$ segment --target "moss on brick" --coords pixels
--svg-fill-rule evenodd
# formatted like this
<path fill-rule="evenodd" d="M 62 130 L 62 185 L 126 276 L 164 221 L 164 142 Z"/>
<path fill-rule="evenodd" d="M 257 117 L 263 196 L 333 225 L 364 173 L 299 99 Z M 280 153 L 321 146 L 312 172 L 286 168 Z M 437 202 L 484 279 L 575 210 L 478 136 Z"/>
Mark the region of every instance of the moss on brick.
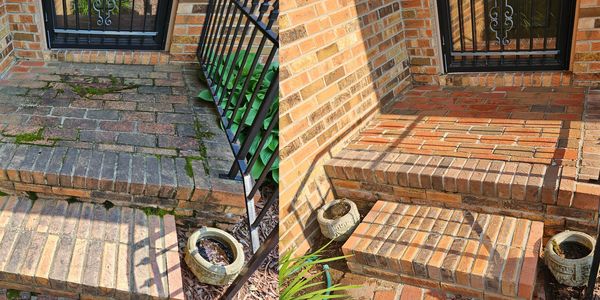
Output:
<path fill-rule="evenodd" d="M 168 210 L 156 207 L 145 207 L 141 209 L 147 216 L 155 215 L 161 217 L 161 218 L 165 216 L 166 215 L 175 215 L 175 209 Z"/>
<path fill-rule="evenodd" d="M 4 192 L 0 191 L 0 197 L 8 196 L 10 195 Z"/>
<path fill-rule="evenodd" d="M 15 135 L 15 143 L 18 144 L 31 143 L 36 141 L 43 140 L 43 138 L 44 128 L 40 128 L 37 132 L 30 133 L 26 133 Z"/>

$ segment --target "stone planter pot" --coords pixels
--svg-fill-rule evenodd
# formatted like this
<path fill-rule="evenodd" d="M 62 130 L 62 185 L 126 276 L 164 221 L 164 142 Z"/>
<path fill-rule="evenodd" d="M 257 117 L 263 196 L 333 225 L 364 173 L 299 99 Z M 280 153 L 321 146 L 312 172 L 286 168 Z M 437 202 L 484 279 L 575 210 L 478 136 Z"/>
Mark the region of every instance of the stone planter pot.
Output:
<path fill-rule="evenodd" d="M 564 231 L 552 237 L 546 245 L 544 256 L 546 264 L 558 282 L 562 284 L 574 287 L 586 285 L 588 279 L 594 251 L 595 239 L 589 235 L 582 232 L 572 231 Z M 555 250 L 553 240 L 558 245 L 564 242 L 574 242 L 584 246 L 590 250 L 590 253 L 584 257 L 576 259 L 569 259 L 558 255 Z"/>
<path fill-rule="evenodd" d="M 318 221 L 323 235 L 328 238 L 337 241 L 345 241 L 352 233 L 360 221 L 360 216 L 355 203 L 347 199 L 342 199 L 340 200 L 335 200 L 322 206 L 318 211 L 317 214 Z M 335 210 L 339 213 L 340 208 L 344 214 L 332 218 L 332 211 Z"/>
<path fill-rule="evenodd" d="M 229 285 L 237 276 L 244 265 L 245 259 L 242 246 L 235 238 L 225 231 L 215 228 L 203 227 L 192 234 L 188 240 L 186 247 L 185 262 L 190 268 L 199 280 L 204 283 L 214 285 Z M 233 255 L 233 262 L 228 265 L 220 265 L 214 264 L 208 261 L 200 255 L 197 245 L 198 241 L 206 238 L 210 238 L 218 241 L 229 248 Z"/>

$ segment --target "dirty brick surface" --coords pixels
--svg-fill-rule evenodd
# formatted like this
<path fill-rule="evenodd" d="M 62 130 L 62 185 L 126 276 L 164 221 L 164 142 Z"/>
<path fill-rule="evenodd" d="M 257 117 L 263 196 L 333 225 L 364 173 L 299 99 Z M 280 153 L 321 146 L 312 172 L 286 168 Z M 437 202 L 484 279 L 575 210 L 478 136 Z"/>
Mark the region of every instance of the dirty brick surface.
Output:
<path fill-rule="evenodd" d="M 32 201 L 28 198 L 0 197 L 0 287 L 73 298 L 85 297 L 112 298 L 122 299 L 132 297 L 155 299 L 184 299 L 174 217 L 168 214 L 164 218 L 147 214 L 142 210 L 125 207 L 115 207 L 108 209 L 98 204 L 54 200 Z"/>
<path fill-rule="evenodd" d="M 522 219 L 497 215 L 472 213 L 466 211 L 415 205 L 409 205 L 383 201 L 378 201 L 342 248 L 345 255 L 354 254 L 348 260 L 348 265 L 351 271 L 384 279 L 424 287 L 443 290 L 447 292 L 478 298 L 504 296 L 531 299 L 534 291 L 538 259 L 542 245 L 543 223 Z"/>
<path fill-rule="evenodd" d="M 32 62 L 22 61 L 16 64 L 0 82 L 0 189 L 6 192 L 27 191 L 50 195 L 91 199 L 98 201 L 110 200 L 125 205 L 129 203 L 176 208 L 183 212 L 200 208 L 210 199 L 222 201 L 228 205 L 241 207 L 241 183 L 219 178 L 219 174 L 226 172 L 234 161 L 225 137 L 218 125 L 216 112 L 209 103 L 202 103 L 195 97 L 202 88 L 194 66 L 136 66 Z"/>

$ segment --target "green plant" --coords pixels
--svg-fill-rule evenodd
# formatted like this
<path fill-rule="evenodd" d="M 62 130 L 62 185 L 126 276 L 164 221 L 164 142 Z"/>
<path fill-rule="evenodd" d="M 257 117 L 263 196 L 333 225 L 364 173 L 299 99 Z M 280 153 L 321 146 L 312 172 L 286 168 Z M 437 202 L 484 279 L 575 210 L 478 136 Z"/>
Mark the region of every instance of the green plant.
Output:
<path fill-rule="evenodd" d="M 349 256 L 342 256 L 327 258 L 323 258 L 322 252 L 331 244 L 329 243 L 312 253 L 295 258 L 292 257 L 292 251 L 288 250 L 279 261 L 279 280 L 280 300 L 321 299 L 348 298 L 344 295 L 330 294 L 333 292 L 347 290 L 360 287 L 353 285 L 348 286 L 336 284 L 326 288 L 320 288 L 324 283 L 320 278 L 324 276 L 324 271 L 317 271 L 315 268 L 329 262 L 331 262 L 347 258 Z"/>
<path fill-rule="evenodd" d="M 259 83 L 261 74 L 267 66 L 258 62 L 254 71 L 250 74 L 252 63 L 256 57 L 256 53 L 249 53 L 246 63 L 242 65 L 246 52 L 242 50 L 235 63 L 232 55 L 222 58 L 210 55 L 211 60 L 216 61 L 216 78 L 221 78 L 222 86 L 226 87 L 225 95 L 229 96 L 227 101 L 221 102 L 221 108 L 225 110 L 228 118 L 232 121 L 231 131 L 236 132 L 241 129 L 239 142 L 243 143 L 246 139 L 260 107 L 264 100 L 268 88 L 271 84 L 279 70 L 279 66 L 276 62 L 269 66 L 262 83 Z M 279 103 L 278 97 L 276 97 L 261 127 L 261 131 L 252 142 L 248 157 L 259 156 L 251 171 L 254 178 L 258 178 L 265 168 L 268 161 L 278 148 L 279 144 L 279 130 L 276 126 L 268 137 L 263 148 L 258 149 L 261 139 L 273 118 L 279 118 L 276 114 Z M 271 177 L 277 184 L 279 181 L 279 158 L 277 158 L 270 170 Z M 198 98 L 207 101 L 214 101 L 210 90 L 206 89 L 199 93 Z M 234 117 L 233 114 L 239 98 L 242 102 Z M 245 82 L 248 77 L 250 78 L 249 85 L 246 90 L 242 91 Z M 253 94 L 258 87 L 256 99 L 251 105 L 250 102 Z M 248 116 L 242 125 L 242 120 L 247 111 Z M 236 84 L 236 76 L 239 72 L 241 75 Z M 220 90 L 217 97 L 221 97 L 222 92 Z M 228 80 L 227 75 L 232 74 Z"/>

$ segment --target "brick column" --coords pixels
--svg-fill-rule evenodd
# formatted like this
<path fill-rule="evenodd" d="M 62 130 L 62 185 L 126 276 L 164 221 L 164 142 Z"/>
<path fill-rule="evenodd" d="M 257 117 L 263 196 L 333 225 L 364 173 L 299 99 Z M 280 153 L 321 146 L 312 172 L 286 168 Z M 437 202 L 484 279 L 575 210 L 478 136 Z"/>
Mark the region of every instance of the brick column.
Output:
<path fill-rule="evenodd" d="M 194 61 L 196 58 L 196 52 L 203 26 L 208 5 L 208 0 L 180 0 L 176 8 L 176 18 L 171 22 L 174 22 L 170 47 L 168 50 L 171 52 L 171 61 Z"/>
<path fill-rule="evenodd" d="M 6 10 L 6 4 L 4 0 L 1 0 L 0 3 L 0 75 L 11 64 L 14 58 L 13 51 L 12 35 L 10 33 L 10 29 L 8 20 L 8 16 Z"/>
<path fill-rule="evenodd" d="M 13 36 L 14 53 L 17 58 L 34 59 L 41 60 L 43 57 L 42 50 L 45 46 L 43 45 L 45 38 L 43 35 L 43 23 L 41 7 L 41 1 L 5 0 L 6 4 L 6 8 L 9 18 L 11 32 Z"/>
<path fill-rule="evenodd" d="M 572 68 L 574 75 L 574 83 L 578 85 L 591 86 L 600 86 L 600 2 L 591 0 L 580 0 L 577 27 L 574 32 L 575 38 L 574 59 Z"/>

